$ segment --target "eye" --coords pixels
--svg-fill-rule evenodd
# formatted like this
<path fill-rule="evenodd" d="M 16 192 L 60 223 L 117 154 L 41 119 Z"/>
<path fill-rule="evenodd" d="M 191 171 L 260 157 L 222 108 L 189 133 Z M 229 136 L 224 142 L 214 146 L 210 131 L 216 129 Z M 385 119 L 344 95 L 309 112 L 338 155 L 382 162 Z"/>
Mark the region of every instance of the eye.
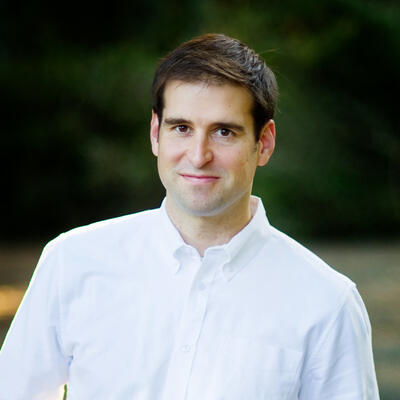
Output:
<path fill-rule="evenodd" d="M 179 133 L 181 134 L 185 134 L 189 132 L 189 127 L 185 125 L 177 125 L 179 126 L 175 126 L 174 130 Z"/>
<path fill-rule="evenodd" d="M 217 135 L 221 137 L 230 137 L 234 135 L 234 134 L 230 129 L 224 128 L 219 128 L 216 132 Z"/>

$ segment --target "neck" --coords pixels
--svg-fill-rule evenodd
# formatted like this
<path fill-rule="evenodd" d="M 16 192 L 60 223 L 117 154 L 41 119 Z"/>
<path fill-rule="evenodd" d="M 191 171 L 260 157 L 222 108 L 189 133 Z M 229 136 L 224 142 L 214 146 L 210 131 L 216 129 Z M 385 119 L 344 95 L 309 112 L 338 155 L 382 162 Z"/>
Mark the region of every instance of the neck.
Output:
<path fill-rule="evenodd" d="M 167 197 L 166 209 L 169 216 L 185 242 L 197 249 L 197 250 L 202 257 L 205 251 L 208 247 L 225 244 L 248 224 L 255 212 L 257 204 L 256 199 L 249 198 L 241 204 L 236 205 L 227 210 L 222 213 L 215 216 L 197 216 L 183 212 L 175 207 L 169 202 Z"/>

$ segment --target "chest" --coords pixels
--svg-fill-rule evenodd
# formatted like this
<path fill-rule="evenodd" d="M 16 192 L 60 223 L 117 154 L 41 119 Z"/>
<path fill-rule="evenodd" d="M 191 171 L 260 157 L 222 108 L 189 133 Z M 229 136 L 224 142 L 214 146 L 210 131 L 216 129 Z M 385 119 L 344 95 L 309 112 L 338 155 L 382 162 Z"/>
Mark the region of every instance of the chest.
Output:
<path fill-rule="evenodd" d="M 167 274 L 160 279 L 152 279 L 148 276 L 138 280 L 121 275 L 90 276 L 70 304 L 67 314 L 63 344 L 72 357 L 70 369 L 70 397 L 81 392 L 80 387 L 91 390 L 90 396 L 100 398 L 169 399 L 195 400 L 200 399 L 220 400 L 259 399 L 293 399 L 299 384 L 299 376 L 303 358 L 302 339 L 303 333 L 280 311 L 280 307 L 289 307 L 279 299 L 269 298 L 264 292 L 269 290 L 268 284 L 252 286 L 247 280 L 227 282 L 220 277 L 204 275 L 194 270 L 175 275 Z"/>

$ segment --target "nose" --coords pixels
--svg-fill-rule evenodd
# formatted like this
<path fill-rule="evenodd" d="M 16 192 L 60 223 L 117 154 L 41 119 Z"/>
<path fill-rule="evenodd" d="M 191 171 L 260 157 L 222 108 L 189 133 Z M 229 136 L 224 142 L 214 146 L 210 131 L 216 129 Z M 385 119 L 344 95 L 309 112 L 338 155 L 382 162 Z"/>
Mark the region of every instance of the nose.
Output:
<path fill-rule="evenodd" d="M 187 156 L 192 165 L 196 168 L 200 168 L 204 166 L 208 163 L 213 160 L 213 154 L 211 146 L 209 142 L 209 139 L 207 135 L 203 135 L 199 134 L 200 135 L 194 135 L 192 139 L 189 144 L 189 147 L 187 152 Z"/>

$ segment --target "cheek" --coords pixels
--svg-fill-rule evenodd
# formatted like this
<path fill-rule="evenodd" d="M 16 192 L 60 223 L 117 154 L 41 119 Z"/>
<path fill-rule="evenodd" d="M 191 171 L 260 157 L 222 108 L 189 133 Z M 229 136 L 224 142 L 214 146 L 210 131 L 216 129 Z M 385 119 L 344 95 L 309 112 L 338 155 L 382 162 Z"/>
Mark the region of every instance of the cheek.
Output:
<path fill-rule="evenodd" d="M 242 172 L 244 175 L 248 169 L 253 169 L 253 165 L 255 164 L 255 153 L 247 151 L 240 149 L 231 149 L 223 158 L 224 167 L 233 171 Z"/>
<path fill-rule="evenodd" d="M 160 142 L 159 148 L 159 152 L 158 159 L 159 165 L 163 164 L 166 165 L 175 163 L 179 160 L 181 156 L 181 152 L 179 148 L 179 146 L 161 144 Z"/>

